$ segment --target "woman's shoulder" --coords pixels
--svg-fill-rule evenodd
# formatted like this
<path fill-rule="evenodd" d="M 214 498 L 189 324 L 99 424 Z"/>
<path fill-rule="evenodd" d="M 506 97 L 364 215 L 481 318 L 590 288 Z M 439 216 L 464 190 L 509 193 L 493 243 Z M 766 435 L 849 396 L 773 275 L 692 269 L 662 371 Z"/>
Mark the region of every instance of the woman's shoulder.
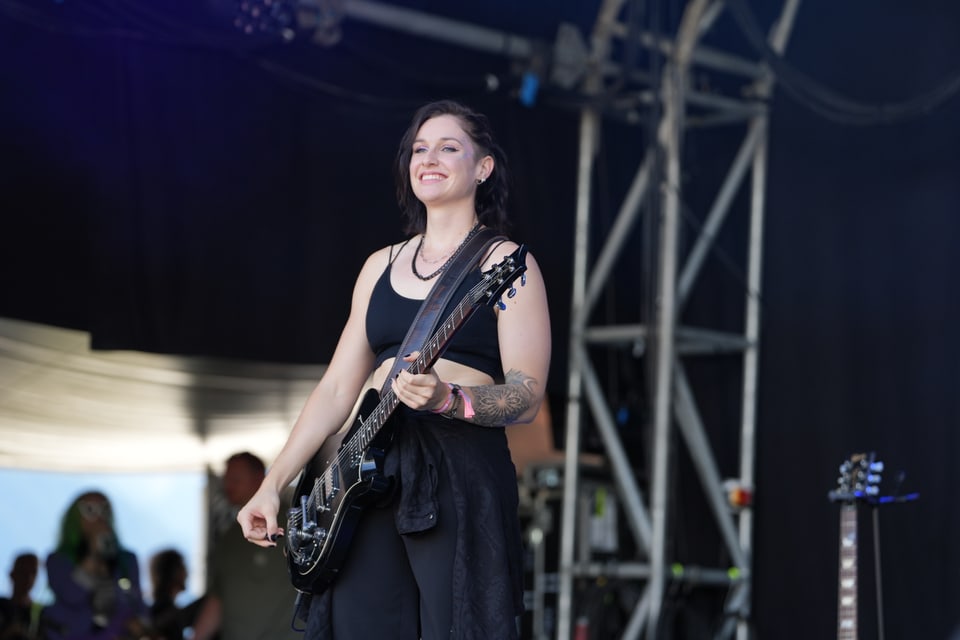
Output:
<path fill-rule="evenodd" d="M 521 248 L 521 244 L 505 236 L 500 236 L 494 242 L 484 262 L 484 270 L 502 262 L 506 258 L 516 252 Z M 524 249 L 525 254 L 527 249 Z"/>
<path fill-rule="evenodd" d="M 409 242 L 409 238 L 397 243 L 385 246 L 372 252 L 365 260 L 358 277 L 358 284 L 365 284 L 369 287 L 372 287 L 373 283 L 378 280 Z"/>
<path fill-rule="evenodd" d="M 119 551 L 120 558 L 129 559 L 138 559 L 137 553 L 133 550 L 128 548 L 124 548 Z"/>
<path fill-rule="evenodd" d="M 379 265 L 384 268 L 390 264 L 394 260 L 398 257 L 414 236 L 412 236 L 391 244 L 387 245 L 372 252 L 368 257 L 366 261 L 367 264 L 373 263 Z"/>
<path fill-rule="evenodd" d="M 73 563 L 73 554 L 68 549 L 58 548 L 50 552 L 47 558 L 47 562 L 64 562 Z"/>
<path fill-rule="evenodd" d="M 375 271 L 378 275 L 390 265 L 393 260 L 397 257 L 409 240 L 407 239 L 396 243 L 379 248 L 368 255 L 362 268 L 362 272 Z"/>

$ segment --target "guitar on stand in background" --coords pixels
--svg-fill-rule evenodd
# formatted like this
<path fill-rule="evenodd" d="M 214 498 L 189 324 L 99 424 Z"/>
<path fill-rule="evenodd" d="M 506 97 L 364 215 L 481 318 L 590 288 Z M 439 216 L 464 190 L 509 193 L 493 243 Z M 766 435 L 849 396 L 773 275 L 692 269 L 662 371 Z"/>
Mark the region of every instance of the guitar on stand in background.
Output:
<path fill-rule="evenodd" d="M 841 464 L 837 489 L 829 493 L 830 500 L 841 504 L 840 521 L 838 608 L 838 640 L 858 640 L 858 570 L 857 566 L 858 544 L 857 508 L 859 503 L 875 501 L 878 495 L 879 474 L 883 469 L 883 463 L 876 461 L 874 453 L 865 454 L 861 453 L 852 456 Z"/>
<path fill-rule="evenodd" d="M 899 496 L 899 485 L 905 475 L 901 471 L 893 496 L 879 497 L 880 474 L 885 466 L 875 459 L 875 453 L 855 454 L 841 464 L 838 488 L 828 493 L 830 501 L 841 503 L 840 527 L 838 605 L 838 640 L 858 640 L 858 530 L 857 508 L 861 503 L 872 506 L 876 583 L 878 638 L 884 640 L 884 635 L 878 513 L 877 508 L 883 504 L 913 501 L 920 496 L 916 492 Z"/>

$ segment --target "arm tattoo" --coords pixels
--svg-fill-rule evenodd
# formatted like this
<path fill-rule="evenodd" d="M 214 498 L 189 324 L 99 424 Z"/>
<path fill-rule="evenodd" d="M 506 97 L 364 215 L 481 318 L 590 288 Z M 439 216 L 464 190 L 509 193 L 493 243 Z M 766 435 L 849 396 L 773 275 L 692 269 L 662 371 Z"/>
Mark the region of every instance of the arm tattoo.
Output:
<path fill-rule="evenodd" d="M 535 396 L 533 389 L 537 382 L 534 378 L 512 368 L 505 376 L 505 383 L 501 385 L 493 385 L 481 386 L 471 388 L 475 415 L 473 419 L 473 423 L 484 426 L 504 426 L 514 422 L 525 412 L 530 408 Z"/>

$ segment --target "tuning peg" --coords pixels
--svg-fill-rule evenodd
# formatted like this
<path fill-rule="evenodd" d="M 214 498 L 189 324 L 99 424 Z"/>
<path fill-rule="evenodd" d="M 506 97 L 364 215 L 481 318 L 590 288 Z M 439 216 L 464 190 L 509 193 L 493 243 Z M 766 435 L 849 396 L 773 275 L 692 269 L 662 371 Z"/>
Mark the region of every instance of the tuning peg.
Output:
<path fill-rule="evenodd" d="M 500 310 L 506 310 L 507 307 L 505 303 L 504 303 L 502 299 L 498 300 L 497 304 Z"/>
<path fill-rule="evenodd" d="M 517 291 L 515 287 L 511 286 L 507 293 L 507 298 L 511 299 L 516 295 Z"/>
<path fill-rule="evenodd" d="M 521 274 L 521 286 L 525 286 L 527 278 L 526 273 L 522 273 L 524 274 Z"/>

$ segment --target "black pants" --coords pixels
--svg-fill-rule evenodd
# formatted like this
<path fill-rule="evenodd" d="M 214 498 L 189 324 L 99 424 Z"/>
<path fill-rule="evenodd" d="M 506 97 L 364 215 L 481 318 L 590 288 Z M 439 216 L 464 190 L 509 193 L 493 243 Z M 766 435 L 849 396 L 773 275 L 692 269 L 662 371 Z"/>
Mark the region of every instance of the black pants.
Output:
<path fill-rule="evenodd" d="M 389 507 L 368 509 L 363 515 L 350 547 L 342 570 L 332 588 L 332 621 L 335 640 L 372 640 L 376 639 L 407 640 L 448 640 L 451 634 L 453 605 L 452 571 L 457 535 L 456 513 L 449 481 L 445 469 L 440 475 L 438 493 L 440 507 L 437 525 L 424 533 L 398 535 L 394 519 L 396 500 Z"/>

